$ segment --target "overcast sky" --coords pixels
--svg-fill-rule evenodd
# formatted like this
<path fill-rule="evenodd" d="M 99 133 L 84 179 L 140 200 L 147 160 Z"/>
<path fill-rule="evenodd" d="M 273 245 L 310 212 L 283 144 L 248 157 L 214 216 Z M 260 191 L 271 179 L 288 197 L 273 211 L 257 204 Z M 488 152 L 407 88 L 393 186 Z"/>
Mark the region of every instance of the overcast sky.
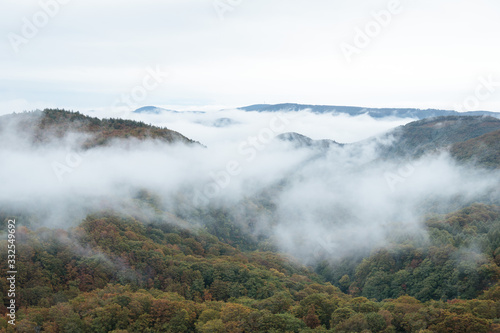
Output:
<path fill-rule="evenodd" d="M 470 109 L 500 111 L 500 84 L 485 87 L 480 78 L 500 82 L 500 19 L 500 2 L 496 0 L 400 0 L 354 0 L 348 1 L 326 0 L 119 0 L 3 0 L 0 6 L 0 113 L 47 107 L 71 108 L 76 110 L 109 109 L 129 98 L 125 105 L 132 107 L 146 105 L 169 106 L 184 109 L 220 108 L 253 104 L 286 102 L 377 107 L 408 107 L 458 109 L 468 98 Z M 475 97 L 476 88 L 482 84 L 479 98 Z M 368 30 L 370 36 L 360 36 L 360 30 Z M 373 13 L 383 13 L 377 21 Z M 150 71 L 159 71 L 155 79 Z"/>

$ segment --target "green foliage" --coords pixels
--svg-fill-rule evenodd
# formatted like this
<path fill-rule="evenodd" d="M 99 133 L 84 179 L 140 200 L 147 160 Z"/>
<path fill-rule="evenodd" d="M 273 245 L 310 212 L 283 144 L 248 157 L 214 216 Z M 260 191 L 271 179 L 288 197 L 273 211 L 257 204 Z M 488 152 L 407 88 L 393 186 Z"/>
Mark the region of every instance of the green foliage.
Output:
<path fill-rule="evenodd" d="M 479 137 L 468 140 L 464 142 L 457 143 L 452 146 L 450 151 L 453 157 L 462 162 L 473 162 L 488 168 L 500 168 L 500 130 L 485 134 Z"/>
<path fill-rule="evenodd" d="M 342 289 L 354 295 L 379 300 L 395 298 L 404 295 L 410 295 L 422 301 L 459 298 L 470 299 L 478 297 L 484 290 L 495 284 L 500 276 L 499 258 L 500 250 L 500 207 L 476 204 L 452 214 L 438 218 L 432 218 L 427 221 L 426 226 L 429 232 L 429 241 L 424 243 L 392 243 L 384 249 L 379 249 L 360 261 L 354 256 L 348 264 L 346 258 L 339 264 L 335 266 L 335 272 L 322 266 L 319 273 Z"/>
<path fill-rule="evenodd" d="M 18 302 L 24 306 L 18 311 L 18 331 L 74 332 L 378 332 L 488 332 L 497 330 L 500 322 L 500 291 L 497 261 L 500 245 L 497 236 L 500 212 L 497 206 L 475 205 L 453 214 L 428 220 L 426 225 L 430 232 L 429 243 L 395 243 L 364 258 L 346 262 L 336 267 L 334 283 L 338 283 L 339 289 L 307 269 L 273 252 L 248 251 L 243 252 L 203 230 L 188 230 L 169 223 L 141 222 L 134 217 L 105 213 L 91 214 L 77 227 L 64 230 L 18 226 L 17 235 L 22 242 L 18 250 Z M 4 297 L 0 310 L 4 316 L 0 324 L 0 332 L 7 329 L 6 316 L 8 300 Z M 5 295 L 8 288 L 5 280 L 0 282 L 0 294 Z M 1 266 L 7 262 L 3 252 Z M 5 238 L 0 246 L 7 247 Z"/>

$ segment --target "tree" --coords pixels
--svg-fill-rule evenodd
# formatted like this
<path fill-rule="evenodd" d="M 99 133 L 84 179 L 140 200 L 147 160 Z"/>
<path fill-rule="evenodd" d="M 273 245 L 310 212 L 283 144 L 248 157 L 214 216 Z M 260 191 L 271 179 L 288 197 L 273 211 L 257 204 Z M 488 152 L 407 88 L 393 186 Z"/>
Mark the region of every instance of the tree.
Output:
<path fill-rule="evenodd" d="M 321 323 L 318 317 L 315 312 L 315 308 L 313 304 L 309 309 L 308 313 L 307 314 L 303 319 L 305 323 L 308 327 L 313 329 L 321 325 Z"/>
<path fill-rule="evenodd" d="M 383 316 L 378 313 L 372 312 L 371 313 L 367 313 L 365 316 L 368 326 L 368 327 L 373 333 L 380 332 L 386 328 L 386 322 Z"/>
<path fill-rule="evenodd" d="M 355 315 L 355 311 L 349 308 L 343 307 L 344 308 L 339 308 L 335 310 L 332 314 L 331 319 L 331 326 L 332 328 L 342 323 L 348 319 L 352 316 Z"/>
<path fill-rule="evenodd" d="M 463 315 L 451 315 L 447 317 L 435 327 L 436 333 L 489 333 L 489 325 L 487 321 L 483 319 L 476 318 L 471 314 L 468 313 Z"/>
<path fill-rule="evenodd" d="M 225 326 L 221 319 L 214 319 L 216 320 L 211 320 L 196 328 L 201 333 L 222 333 L 226 332 Z"/>

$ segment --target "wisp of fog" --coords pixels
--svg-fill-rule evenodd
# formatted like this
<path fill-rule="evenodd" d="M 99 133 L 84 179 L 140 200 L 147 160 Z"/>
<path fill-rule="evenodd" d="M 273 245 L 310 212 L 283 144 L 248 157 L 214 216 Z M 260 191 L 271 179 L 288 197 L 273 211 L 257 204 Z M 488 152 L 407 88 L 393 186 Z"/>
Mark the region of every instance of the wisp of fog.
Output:
<path fill-rule="evenodd" d="M 188 221 L 185 227 L 196 228 L 203 225 L 203 219 L 195 218 L 191 211 L 216 207 L 224 209 L 252 236 L 265 237 L 279 249 L 308 263 L 327 258 L 337 259 L 350 254 L 383 246 L 396 230 L 403 230 L 408 234 L 426 238 L 422 226 L 427 211 L 446 212 L 475 201 L 499 202 L 499 173 L 458 164 L 445 152 L 426 155 L 416 160 L 394 160 L 382 158 L 377 153 L 375 139 L 349 145 L 334 145 L 328 148 L 298 145 L 274 138 L 283 132 L 296 132 L 317 139 L 329 139 L 344 143 L 362 140 L 410 121 L 400 119 L 376 120 L 367 116 L 319 115 L 305 111 L 290 113 L 247 113 L 235 110 L 227 110 L 220 113 L 175 113 L 164 115 L 134 115 L 136 119 L 166 126 L 206 145 L 167 144 L 158 141 L 116 140 L 107 145 L 84 150 L 80 145 L 87 137 L 81 134 L 70 133 L 35 146 L 19 133 L 14 122 L 1 131 L 0 201 L 4 211 L 26 209 L 39 216 L 40 223 L 45 226 L 63 228 L 73 226 L 87 214 L 96 210 L 109 209 L 130 213 L 140 209 L 145 216 L 159 213 L 150 207 L 140 206 L 135 199 L 139 191 L 145 190 L 158 196 L 163 211 L 179 216 Z M 252 219 L 252 228 L 248 228 L 248 219 Z"/>

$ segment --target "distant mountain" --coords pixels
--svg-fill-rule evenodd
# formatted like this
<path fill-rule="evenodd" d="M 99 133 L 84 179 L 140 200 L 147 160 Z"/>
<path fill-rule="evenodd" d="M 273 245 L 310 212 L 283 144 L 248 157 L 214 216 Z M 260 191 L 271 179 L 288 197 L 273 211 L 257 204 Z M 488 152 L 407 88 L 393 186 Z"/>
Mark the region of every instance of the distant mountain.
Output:
<path fill-rule="evenodd" d="M 354 116 L 366 114 L 374 118 L 395 117 L 404 118 L 423 119 L 431 117 L 458 115 L 467 116 L 480 116 L 485 115 L 500 118 L 500 113 L 496 112 L 484 111 L 459 112 L 450 110 L 428 109 L 425 110 L 412 108 L 372 108 L 345 106 L 311 105 L 286 103 L 273 105 L 267 104 L 259 104 L 238 108 L 245 111 L 267 112 L 288 111 L 299 111 L 308 109 L 314 113 L 339 113 Z"/>
<path fill-rule="evenodd" d="M 500 130 L 500 119 L 491 117 L 475 116 L 466 117 L 456 116 L 448 116 L 444 117 L 438 117 L 412 122 L 404 126 L 399 127 L 374 140 L 389 142 L 380 145 L 379 150 L 382 157 L 417 157 L 429 152 L 445 148 L 449 148 L 453 145 L 477 138 L 489 133 Z"/>
<path fill-rule="evenodd" d="M 291 103 L 283 103 L 281 104 L 259 104 L 237 108 L 240 110 L 251 112 L 267 112 L 290 111 L 299 111 L 308 110 L 313 113 L 320 114 L 330 113 L 333 114 L 346 114 L 352 116 L 364 115 L 365 114 L 375 118 L 395 117 L 402 118 L 410 118 L 419 120 L 428 118 L 444 116 L 488 116 L 500 118 L 500 112 L 482 111 L 459 112 L 451 110 L 429 109 L 403 108 L 373 108 L 346 106 L 316 105 L 299 104 Z M 133 111 L 133 113 L 142 114 L 150 114 L 157 115 L 165 113 L 192 113 L 203 114 L 206 112 L 200 111 L 179 111 L 162 108 L 154 106 L 145 106 Z M 221 123 L 222 126 L 214 125 L 216 127 L 224 127 L 231 124 Z"/>
<path fill-rule="evenodd" d="M 89 148 L 102 145 L 106 145 L 111 139 L 126 139 L 130 138 L 143 139 L 154 139 L 171 143 L 199 144 L 179 133 L 168 129 L 149 125 L 142 122 L 120 119 L 100 119 L 84 115 L 79 113 L 56 109 L 46 109 L 43 111 L 37 111 L 6 115 L 0 117 L 0 134 L 4 131 L 10 131 L 14 130 L 33 143 L 43 143 L 55 138 L 61 138 L 70 133 L 74 133 L 89 134 L 89 138 L 83 143 L 83 148 Z"/>
<path fill-rule="evenodd" d="M 134 111 L 133 112 L 133 113 L 152 114 L 160 114 L 164 112 L 170 112 L 179 113 L 178 111 L 161 108 L 153 106 L 145 106 L 140 108 L 139 108 Z"/>
<path fill-rule="evenodd" d="M 217 118 L 210 126 L 222 128 L 223 127 L 228 127 L 240 123 L 230 118 Z"/>
<path fill-rule="evenodd" d="M 343 145 L 331 140 L 314 140 L 306 136 L 293 132 L 286 133 L 282 133 L 275 138 L 281 141 L 290 142 L 296 148 L 315 148 L 326 149 L 330 148 L 334 146 L 341 146 Z"/>
<path fill-rule="evenodd" d="M 206 112 L 200 111 L 179 111 L 152 106 L 144 106 L 133 111 L 133 113 L 142 114 L 151 114 L 158 115 L 164 113 L 190 113 L 203 114 Z"/>

